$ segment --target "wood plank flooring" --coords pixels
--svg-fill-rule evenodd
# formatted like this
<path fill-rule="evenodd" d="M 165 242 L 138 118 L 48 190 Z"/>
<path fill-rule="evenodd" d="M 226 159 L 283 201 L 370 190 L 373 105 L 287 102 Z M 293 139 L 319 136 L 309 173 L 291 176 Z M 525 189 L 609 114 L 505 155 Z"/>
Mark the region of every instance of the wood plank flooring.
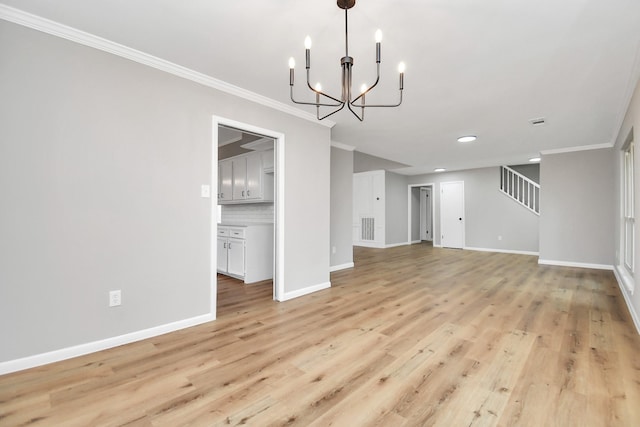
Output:
<path fill-rule="evenodd" d="M 383 250 L 355 248 L 356 268 L 331 274 L 333 288 L 283 303 L 272 302 L 271 281 L 249 286 L 220 276 L 218 321 L 71 360 L 0 377 L 0 426 L 224 426 L 228 425 L 297 426 L 640 426 L 640 341 L 612 272 L 537 265 L 537 257 L 441 249 L 421 244 Z"/>

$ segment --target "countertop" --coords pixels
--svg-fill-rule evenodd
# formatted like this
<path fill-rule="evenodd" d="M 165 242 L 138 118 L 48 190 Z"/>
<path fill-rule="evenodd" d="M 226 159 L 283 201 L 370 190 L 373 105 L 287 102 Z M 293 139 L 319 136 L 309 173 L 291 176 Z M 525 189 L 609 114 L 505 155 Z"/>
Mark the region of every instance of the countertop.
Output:
<path fill-rule="evenodd" d="M 218 227 L 233 227 L 242 228 L 252 226 L 271 226 L 275 225 L 272 223 L 254 222 L 256 223 L 252 222 L 251 223 L 247 222 L 248 223 L 220 223 L 219 222 Z"/>

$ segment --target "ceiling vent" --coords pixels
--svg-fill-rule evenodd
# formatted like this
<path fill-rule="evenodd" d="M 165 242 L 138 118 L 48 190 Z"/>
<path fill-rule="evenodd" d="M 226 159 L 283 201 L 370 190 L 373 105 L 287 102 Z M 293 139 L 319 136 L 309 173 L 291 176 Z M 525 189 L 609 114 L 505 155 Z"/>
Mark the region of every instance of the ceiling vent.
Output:
<path fill-rule="evenodd" d="M 529 121 L 531 125 L 536 126 L 544 125 L 545 123 L 545 118 L 543 117 L 538 118 L 530 119 Z"/>

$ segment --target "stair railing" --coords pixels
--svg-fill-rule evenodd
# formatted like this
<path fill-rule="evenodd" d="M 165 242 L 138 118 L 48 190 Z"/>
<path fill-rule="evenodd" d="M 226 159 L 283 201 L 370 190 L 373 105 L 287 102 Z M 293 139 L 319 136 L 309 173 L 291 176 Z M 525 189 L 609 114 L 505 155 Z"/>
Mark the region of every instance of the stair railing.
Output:
<path fill-rule="evenodd" d="M 540 197 L 540 185 L 532 180 L 512 169 L 507 166 L 500 166 L 500 191 L 526 208 L 537 215 L 540 213 L 539 203 Z"/>

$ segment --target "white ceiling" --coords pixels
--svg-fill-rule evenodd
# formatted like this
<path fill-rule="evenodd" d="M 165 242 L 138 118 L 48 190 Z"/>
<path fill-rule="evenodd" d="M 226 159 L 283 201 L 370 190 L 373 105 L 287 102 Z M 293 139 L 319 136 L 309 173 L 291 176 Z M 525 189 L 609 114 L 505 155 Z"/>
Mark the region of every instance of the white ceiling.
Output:
<path fill-rule="evenodd" d="M 381 83 L 367 98 L 373 102 L 395 102 L 397 95 L 397 62 L 406 62 L 404 103 L 396 109 L 368 109 L 363 124 L 345 110 L 333 116 L 332 139 L 366 153 L 413 166 L 402 173 L 432 172 L 435 167 L 455 169 L 523 163 L 542 152 L 581 146 L 613 144 L 640 72 L 640 0 L 359 0 L 349 14 L 350 55 L 354 57 L 354 90 L 375 77 L 374 31 L 383 29 Z M 344 13 L 333 0 L 173 0 L 1 0 L 4 4 L 65 24 L 178 64 L 289 105 L 288 57 L 297 58 L 296 98 L 314 99 L 304 91 L 304 36 L 312 36 L 312 84 L 320 80 L 325 91 L 337 94 L 340 75 L 339 59 L 344 55 Z M 477 134 L 477 143 L 464 145 L 455 141 L 458 135 Z M 527 120 L 540 117 L 546 118 L 546 125 L 533 128 Z M 312 107 L 302 107 L 307 112 L 316 113 Z"/>

